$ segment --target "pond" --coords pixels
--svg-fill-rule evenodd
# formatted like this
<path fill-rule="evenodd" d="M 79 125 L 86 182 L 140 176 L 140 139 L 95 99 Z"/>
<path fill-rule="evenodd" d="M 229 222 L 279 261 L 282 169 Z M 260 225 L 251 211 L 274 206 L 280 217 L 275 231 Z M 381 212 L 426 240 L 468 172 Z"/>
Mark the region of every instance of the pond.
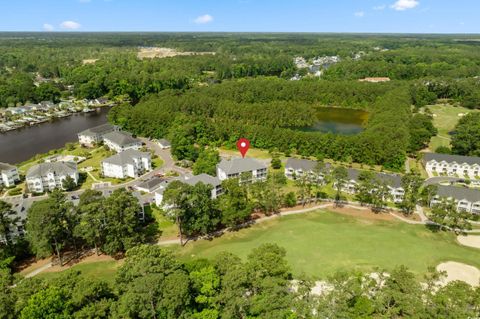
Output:
<path fill-rule="evenodd" d="M 348 135 L 358 134 L 364 130 L 364 126 L 368 119 L 369 113 L 365 111 L 361 110 L 343 108 L 329 107 L 322 107 L 317 109 L 317 119 L 313 125 L 300 128 L 300 130 L 308 132 L 318 132 L 339 134 Z"/>

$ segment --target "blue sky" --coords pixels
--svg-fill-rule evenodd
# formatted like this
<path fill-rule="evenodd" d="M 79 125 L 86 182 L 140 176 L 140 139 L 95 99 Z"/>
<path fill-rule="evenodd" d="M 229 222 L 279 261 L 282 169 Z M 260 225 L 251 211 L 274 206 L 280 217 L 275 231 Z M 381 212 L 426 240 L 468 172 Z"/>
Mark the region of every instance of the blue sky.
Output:
<path fill-rule="evenodd" d="M 370 32 L 415 33 L 480 33 L 480 24 L 478 16 L 480 12 L 480 0 L 309 0 L 144 0 L 0 0 L 0 31 L 214 31 L 253 32 Z"/>

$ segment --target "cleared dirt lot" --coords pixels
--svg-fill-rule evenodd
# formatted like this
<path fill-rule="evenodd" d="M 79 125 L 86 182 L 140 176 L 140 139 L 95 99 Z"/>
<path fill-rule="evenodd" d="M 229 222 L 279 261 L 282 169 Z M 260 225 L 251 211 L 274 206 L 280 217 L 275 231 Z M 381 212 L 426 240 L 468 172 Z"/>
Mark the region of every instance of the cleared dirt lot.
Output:
<path fill-rule="evenodd" d="M 203 55 L 215 55 L 215 52 L 182 52 L 175 49 L 170 48 L 150 47 L 145 48 L 140 48 L 137 57 L 140 59 L 163 58 L 178 56 L 182 56 Z"/>

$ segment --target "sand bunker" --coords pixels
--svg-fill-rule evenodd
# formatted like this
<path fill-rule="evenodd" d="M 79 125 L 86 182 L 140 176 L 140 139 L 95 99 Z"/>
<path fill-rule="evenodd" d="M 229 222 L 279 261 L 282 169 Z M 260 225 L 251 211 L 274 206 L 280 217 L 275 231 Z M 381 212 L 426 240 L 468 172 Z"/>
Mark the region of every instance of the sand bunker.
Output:
<path fill-rule="evenodd" d="M 469 235 L 465 236 L 461 235 L 457 237 L 458 242 L 463 245 L 475 248 L 480 248 L 480 235 Z"/>
<path fill-rule="evenodd" d="M 473 286 L 478 286 L 480 281 L 480 270 L 475 267 L 466 264 L 450 261 L 449 262 L 441 263 L 436 267 L 437 271 L 447 272 L 447 277 L 441 280 L 440 283 L 441 285 L 445 285 L 450 282 L 458 280 L 463 281 Z"/>

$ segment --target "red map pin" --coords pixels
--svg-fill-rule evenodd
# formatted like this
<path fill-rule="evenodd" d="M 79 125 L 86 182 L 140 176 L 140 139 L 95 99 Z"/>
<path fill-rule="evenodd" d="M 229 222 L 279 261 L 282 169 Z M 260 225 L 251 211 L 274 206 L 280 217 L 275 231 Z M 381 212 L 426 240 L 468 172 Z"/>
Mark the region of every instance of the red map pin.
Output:
<path fill-rule="evenodd" d="M 241 154 L 243 158 L 244 158 L 249 148 L 250 144 L 249 140 L 245 138 L 240 138 L 237 142 L 237 147 Z"/>

